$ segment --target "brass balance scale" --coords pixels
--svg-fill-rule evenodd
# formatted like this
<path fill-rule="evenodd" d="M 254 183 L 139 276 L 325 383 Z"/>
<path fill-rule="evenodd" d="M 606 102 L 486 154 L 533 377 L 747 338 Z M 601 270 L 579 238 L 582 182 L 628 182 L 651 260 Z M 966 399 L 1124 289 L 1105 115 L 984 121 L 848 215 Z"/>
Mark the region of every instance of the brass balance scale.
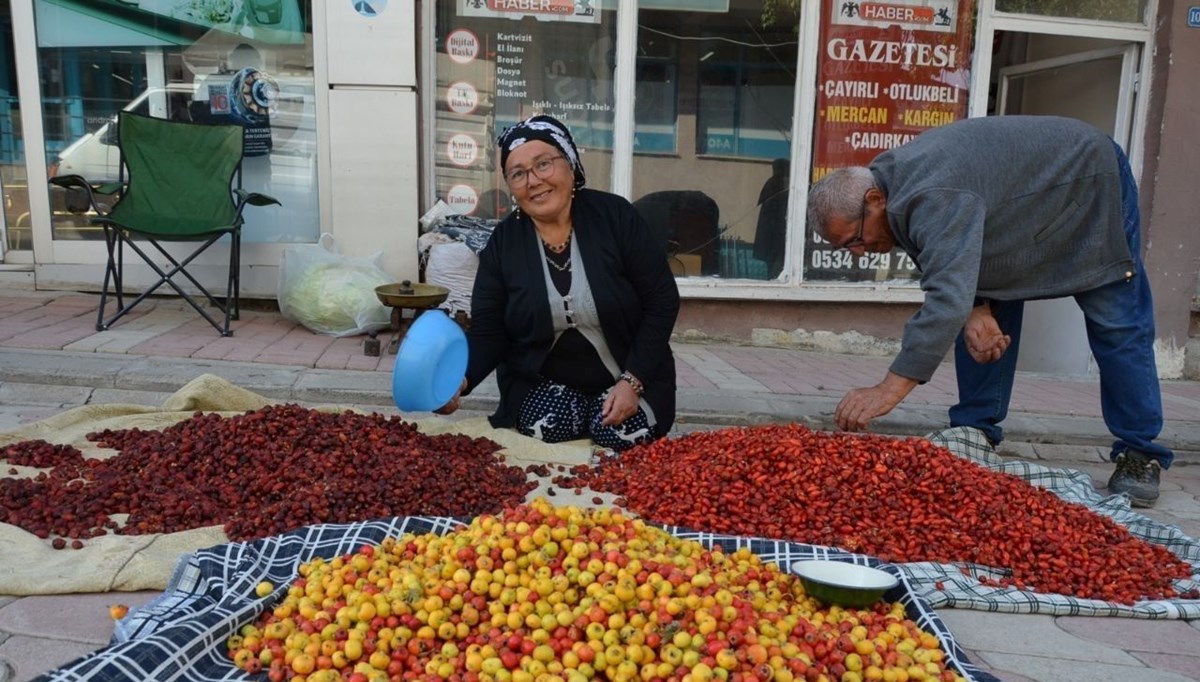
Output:
<path fill-rule="evenodd" d="M 412 283 L 409 279 L 398 283 L 382 285 L 375 288 L 376 294 L 381 303 L 392 308 L 390 320 L 390 330 L 394 333 L 387 349 L 388 354 L 396 355 L 401 340 L 414 320 L 426 311 L 436 307 L 448 298 L 450 290 L 442 286 L 431 284 Z M 370 356 L 378 356 L 380 352 L 379 341 L 376 337 L 376 333 L 371 333 L 364 343 L 364 354 Z M 405 317 L 403 312 L 407 309 L 414 311 L 412 317 Z"/>

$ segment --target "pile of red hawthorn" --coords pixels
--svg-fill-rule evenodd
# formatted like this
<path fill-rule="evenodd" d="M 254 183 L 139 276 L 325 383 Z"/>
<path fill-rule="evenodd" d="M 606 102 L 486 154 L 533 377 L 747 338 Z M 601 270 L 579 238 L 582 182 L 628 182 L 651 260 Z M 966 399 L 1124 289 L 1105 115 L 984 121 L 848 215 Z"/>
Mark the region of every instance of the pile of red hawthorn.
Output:
<path fill-rule="evenodd" d="M 1110 519 L 1012 476 L 976 465 L 922 439 L 819 432 L 797 425 L 773 425 L 694 433 L 678 439 L 665 439 L 602 460 L 596 468 L 579 466 L 554 481 L 563 488 L 585 486 L 619 495 L 618 504 L 649 520 L 696 529 L 835 546 L 897 562 L 971 563 L 1007 570 L 999 585 L 1124 603 L 1177 596 L 1171 581 L 1190 577 L 1191 567 L 1163 547 L 1140 540 Z"/>
<path fill-rule="evenodd" d="M 221 524 L 232 540 L 260 538 L 318 522 L 336 523 L 405 515 L 473 516 L 519 504 L 535 485 L 519 467 L 505 465 L 495 454 L 500 447 L 491 440 L 454 434 L 428 436 L 400 418 L 350 412 L 330 413 L 284 404 L 231 417 L 201 413 L 163 430 L 109 430 L 88 434 L 88 440 L 120 452 L 109 459 L 84 458 L 78 449 L 35 440 L 9 445 L 0 454 L 10 464 L 45 468 L 35 476 L 0 478 L 0 520 L 65 546 L 65 538 L 81 540 L 112 532 L 131 535 L 172 532 Z M 128 515 L 122 524 L 113 516 Z"/>

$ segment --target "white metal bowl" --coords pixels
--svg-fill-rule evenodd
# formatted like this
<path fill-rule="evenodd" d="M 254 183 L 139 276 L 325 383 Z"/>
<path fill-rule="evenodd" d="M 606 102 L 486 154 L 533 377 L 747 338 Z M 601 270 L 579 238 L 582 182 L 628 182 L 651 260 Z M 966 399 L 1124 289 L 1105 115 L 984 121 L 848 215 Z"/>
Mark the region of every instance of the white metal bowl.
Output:
<path fill-rule="evenodd" d="M 791 571 L 799 577 L 808 594 L 825 603 L 858 608 L 867 607 L 879 601 L 886 592 L 898 584 L 898 579 L 887 571 L 840 561 L 820 560 L 797 561 L 791 565 Z"/>

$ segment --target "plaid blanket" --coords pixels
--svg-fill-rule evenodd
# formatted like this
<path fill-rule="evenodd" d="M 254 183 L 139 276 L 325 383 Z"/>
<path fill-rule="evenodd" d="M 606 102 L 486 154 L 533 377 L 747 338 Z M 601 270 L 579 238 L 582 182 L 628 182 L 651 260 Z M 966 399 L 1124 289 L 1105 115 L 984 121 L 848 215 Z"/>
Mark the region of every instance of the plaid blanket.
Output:
<path fill-rule="evenodd" d="M 900 565 L 918 594 L 934 607 L 946 606 L 999 612 L 1055 615 L 1118 616 L 1154 619 L 1200 619 L 1200 599 L 1182 599 L 1147 601 L 1128 606 L 1105 601 L 981 585 L 975 577 L 986 575 L 997 579 L 1004 574 L 992 566 L 965 565 L 971 575 L 964 575 L 959 566 L 933 563 L 906 563 Z M 1013 474 L 1033 485 L 1050 490 L 1064 500 L 1083 505 L 1125 527 L 1135 536 L 1162 546 L 1193 566 L 1192 579 L 1177 582 L 1175 587 L 1181 594 L 1200 587 L 1200 541 L 1184 534 L 1180 529 L 1132 511 L 1126 494 L 1103 496 L 1095 489 L 1088 475 L 1077 470 L 1049 468 L 1032 462 L 1003 460 L 979 430 L 968 427 L 954 427 L 929 434 L 926 438 L 960 456 L 993 470 Z"/>
<path fill-rule="evenodd" d="M 319 557 L 330 557 L 356 551 L 359 547 L 410 532 L 443 534 L 463 523 L 455 519 L 436 517 L 400 517 L 381 521 L 310 526 L 289 533 L 251 542 L 219 545 L 182 557 L 164 594 L 118 621 L 111 645 L 37 679 L 46 681 L 107 680 L 206 681 L 245 680 L 246 674 L 232 666 L 226 654 L 225 640 L 243 625 L 256 619 L 269 605 L 282 598 L 300 563 Z M 967 679 L 977 682 L 999 682 L 995 677 L 972 666 L 938 615 L 916 591 L 906 572 L 875 559 L 830 548 L 770 540 L 694 532 L 676 528 L 667 528 L 673 535 L 731 551 L 743 546 L 786 569 L 797 560 L 830 559 L 877 567 L 896 575 L 901 582 L 884 596 L 886 600 L 902 602 L 909 618 L 940 639 L 949 663 Z M 265 579 L 280 587 L 267 599 L 255 598 L 255 586 Z"/>

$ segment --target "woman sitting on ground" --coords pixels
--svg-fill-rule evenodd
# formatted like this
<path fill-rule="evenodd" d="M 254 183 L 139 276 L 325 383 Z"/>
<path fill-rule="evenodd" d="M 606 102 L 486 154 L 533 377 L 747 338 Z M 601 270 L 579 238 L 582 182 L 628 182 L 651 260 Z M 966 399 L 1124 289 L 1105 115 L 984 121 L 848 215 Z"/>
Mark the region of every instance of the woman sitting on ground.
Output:
<path fill-rule="evenodd" d="M 497 428 L 510 427 L 550 444 L 589 436 L 598 446 L 621 451 L 666 435 L 675 417 L 675 366 L 669 342 L 679 309 L 678 291 L 663 248 L 628 200 L 609 193 L 584 188 L 585 176 L 573 138 L 565 126 L 550 116 L 538 115 L 507 129 L 499 138 L 501 168 L 518 209 L 501 221 L 481 254 L 472 297 L 468 368 L 461 392 L 438 412 L 447 414 L 457 410 L 460 396 L 467 394 L 494 370 L 500 391 L 499 408 L 489 421 Z"/>

